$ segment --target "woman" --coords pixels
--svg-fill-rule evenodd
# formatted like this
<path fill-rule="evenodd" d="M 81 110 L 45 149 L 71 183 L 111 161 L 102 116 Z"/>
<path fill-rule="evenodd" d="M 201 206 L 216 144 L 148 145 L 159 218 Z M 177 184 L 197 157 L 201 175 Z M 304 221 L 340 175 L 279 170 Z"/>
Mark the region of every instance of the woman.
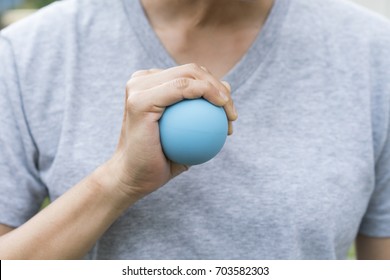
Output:
<path fill-rule="evenodd" d="M 362 258 L 390 258 L 390 189 L 388 167 L 387 122 L 390 86 L 387 78 L 390 70 L 390 23 L 341 1 L 268 0 L 248 1 L 175 1 L 169 0 L 71 1 L 55 4 L 32 17 L 1 32 L 1 113 L 1 174 L 2 180 L 0 258 L 5 258 L 187 259 L 320 259 L 345 258 L 349 247 L 358 234 L 358 255 Z M 157 123 L 166 107 L 181 100 L 201 97 L 223 107 L 230 122 L 229 133 L 239 110 L 240 117 L 222 152 L 206 165 L 190 167 L 171 162 L 165 158 L 160 145 Z M 37 214 L 40 203 L 47 194 L 53 203 Z M 125 113 L 121 91 L 126 83 Z"/>

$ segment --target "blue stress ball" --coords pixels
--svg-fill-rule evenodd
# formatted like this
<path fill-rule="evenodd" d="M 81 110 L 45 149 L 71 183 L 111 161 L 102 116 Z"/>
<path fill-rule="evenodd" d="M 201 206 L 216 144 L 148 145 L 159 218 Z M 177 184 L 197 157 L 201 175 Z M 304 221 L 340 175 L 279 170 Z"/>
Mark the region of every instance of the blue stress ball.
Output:
<path fill-rule="evenodd" d="M 187 165 L 195 165 L 203 163 L 211 159 L 219 153 L 223 146 L 226 140 L 228 131 L 228 122 L 226 114 L 223 108 L 216 106 L 201 98 L 199 99 L 183 100 L 171 106 L 167 107 L 159 122 L 161 143 L 165 156 L 174 162 Z"/>

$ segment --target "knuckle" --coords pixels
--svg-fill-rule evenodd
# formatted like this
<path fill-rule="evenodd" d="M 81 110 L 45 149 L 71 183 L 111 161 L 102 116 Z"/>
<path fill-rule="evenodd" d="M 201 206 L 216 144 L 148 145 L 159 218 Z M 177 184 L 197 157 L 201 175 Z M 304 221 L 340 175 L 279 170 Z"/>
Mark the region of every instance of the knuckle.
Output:
<path fill-rule="evenodd" d="M 205 81 L 203 82 L 206 89 L 210 91 L 215 91 L 217 90 L 214 85 L 210 82 L 209 81 Z"/>
<path fill-rule="evenodd" d="M 198 74 L 204 71 L 202 69 L 198 64 L 194 63 L 189 63 L 188 65 L 187 63 L 187 68 L 188 68 L 190 73 L 193 73 Z"/>
<path fill-rule="evenodd" d="M 188 88 L 190 83 L 190 79 L 186 78 L 178 78 L 171 81 L 171 86 L 175 88 L 175 89 L 182 90 Z"/>
<path fill-rule="evenodd" d="M 126 90 L 127 92 L 131 92 L 133 90 L 134 86 L 134 80 L 132 77 L 131 79 L 127 81 L 126 86 Z"/>
<path fill-rule="evenodd" d="M 210 73 L 210 71 L 208 70 L 209 69 L 204 66 L 200 66 L 201 69 L 207 73 Z"/>
<path fill-rule="evenodd" d="M 137 107 L 139 105 L 140 97 L 141 93 L 137 91 L 132 91 L 134 92 L 129 93 L 126 101 L 126 106 L 128 110 Z"/>
<path fill-rule="evenodd" d="M 203 90 L 204 92 L 208 92 L 214 95 L 218 95 L 218 89 L 209 81 L 203 81 L 203 85 L 204 89 Z"/>
<path fill-rule="evenodd" d="M 135 72 L 131 75 L 131 78 L 135 78 L 146 74 L 148 70 L 139 70 Z"/>

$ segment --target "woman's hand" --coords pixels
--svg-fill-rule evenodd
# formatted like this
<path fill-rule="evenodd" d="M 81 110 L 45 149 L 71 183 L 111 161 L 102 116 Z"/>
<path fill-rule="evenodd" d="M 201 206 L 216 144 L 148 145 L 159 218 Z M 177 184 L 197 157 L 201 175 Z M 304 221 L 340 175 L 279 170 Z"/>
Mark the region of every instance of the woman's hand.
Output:
<path fill-rule="evenodd" d="M 152 192 L 190 167 L 184 165 L 173 163 L 164 156 L 160 142 L 159 131 L 159 121 L 166 107 L 185 99 L 193 99 L 203 97 L 213 104 L 224 107 L 229 123 L 229 134 L 233 133 L 231 122 L 238 118 L 231 98 L 229 85 L 216 79 L 206 68 L 193 64 L 182 65 L 164 70 L 156 69 L 136 71 L 127 83 L 124 116 L 118 145 L 113 157 L 106 164 L 106 176 L 110 176 L 121 191 L 133 198 L 136 197 L 140 198 Z"/>

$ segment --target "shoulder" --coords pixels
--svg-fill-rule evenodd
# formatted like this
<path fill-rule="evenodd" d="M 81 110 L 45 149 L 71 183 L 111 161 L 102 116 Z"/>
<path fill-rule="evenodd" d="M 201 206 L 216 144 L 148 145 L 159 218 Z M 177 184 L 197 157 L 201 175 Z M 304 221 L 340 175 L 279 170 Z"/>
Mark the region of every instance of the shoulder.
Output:
<path fill-rule="evenodd" d="M 46 7 L 39 10 L 30 16 L 0 31 L 0 39 L 7 48 L 11 50 L 15 59 L 16 66 L 19 70 L 20 78 L 24 78 L 31 75 L 31 68 L 36 72 L 49 70 L 54 68 L 59 69 L 64 62 L 77 59 L 80 48 L 89 50 L 94 46 L 101 44 L 104 39 L 106 42 L 118 25 L 123 24 L 120 20 L 123 15 L 122 1 L 98 0 L 63 0 L 54 3 Z M 114 31 L 115 34 L 120 31 Z"/>
<path fill-rule="evenodd" d="M 64 29 L 64 25 L 71 23 L 73 18 L 77 15 L 79 3 L 73 0 L 69 0 L 67 1 L 63 1 L 55 2 L 52 4 L 39 10 L 31 15 L 13 24 L 6 28 L 1 31 L 2 36 L 9 38 L 11 40 L 19 40 L 31 38 L 36 32 L 43 33 L 47 33 L 49 32 L 54 33 L 60 29 Z"/>
<path fill-rule="evenodd" d="M 30 16 L 0 31 L 1 37 L 9 41 L 15 49 L 16 54 L 19 52 L 26 53 L 29 47 L 34 45 L 35 54 L 39 53 L 42 46 L 61 47 L 67 40 L 76 39 L 90 33 L 94 29 L 110 28 L 109 22 L 114 20 L 115 14 L 122 9 L 121 1 L 97 0 L 63 0 L 54 3 L 39 10 Z"/>
<path fill-rule="evenodd" d="M 367 72 L 372 72 L 374 78 L 383 84 L 387 82 L 383 79 L 383 74 L 390 74 L 390 20 L 363 7 L 346 0 L 314 0 L 310 1 L 302 0 L 291 0 L 290 9 L 288 15 L 290 18 L 289 22 L 291 26 L 287 26 L 285 35 L 289 37 L 291 40 L 298 39 L 306 44 L 312 55 L 320 56 L 324 59 L 328 58 L 337 61 L 337 65 L 346 67 L 345 69 L 353 70 L 359 68 Z"/>
<path fill-rule="evenodd" d="M 55 50 L 59 50 L 60 46 L 64 46 L 64 42 L 68 36 L 72 36 L 79 10 L 77 1 L 70 0 L 68 1 L 59 1 L 39 10 L 30 16 L 17 22 L 2 30 L 0 34 L 1 40 L 9 45 L 13 52 L 18 62 L 22 65 L 26 65 L 42 55 L 42 58 L 48 58 Z"/>
<path fill-rule="evenodd" d="M 343 90 L 344 96 L 361 100 L 367 107 L 366 112 L 371 114 L 372 125 L 376 156 L 377 158 L 385 144 L 388 130 L 390 111 L 390 21 L 386 18 L 363 7 L 346 0 L 277 0 L 281 1 L 290 1 L 289 11 L 287 15 L 288 19 L 284 27 L 283 35 L 287 43 L 288 53 L 298 58 L 299 65 L 315 64 L 320 71 L 329 73 Z"/>
<path fill-rule="evenodd" d="M 295 17 L 295 21 L 300 23 L 312 32 L 319 32 L 331 39 L 335 37 L 344 42 L 348 41 L 352 42 L 369 43 L 373 40 L 380 41 L 383 43 L 390 44 L 390 21 L 386 18 L 361 6 L 346 0 L 314 0 L 310 1 L 300 0 L 291 1 L 290 15 Z"/>

